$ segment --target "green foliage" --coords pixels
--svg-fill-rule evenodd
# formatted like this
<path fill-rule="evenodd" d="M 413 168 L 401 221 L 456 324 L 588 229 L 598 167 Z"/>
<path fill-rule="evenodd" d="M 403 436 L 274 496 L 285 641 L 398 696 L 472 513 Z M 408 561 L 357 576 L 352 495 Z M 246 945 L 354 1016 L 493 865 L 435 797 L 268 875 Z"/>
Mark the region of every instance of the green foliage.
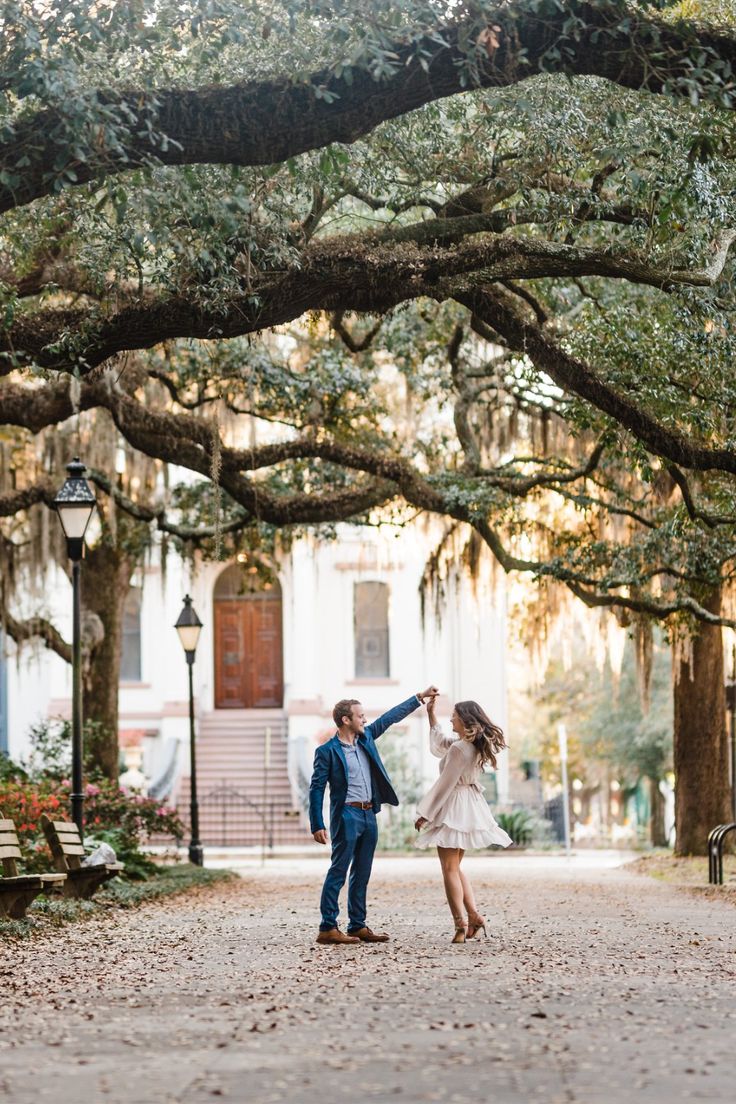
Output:
<path fill-rule="evenodd" d="M 70 730 L 67 722 L 44 722 L 31 729 L 31 753 L 28 763 L 20 768 L 4 757 L 0 774 L 0 809 L 3 815 L 14 820 L 28 870 L 52 870 L 51 856 L 43 835 L 40 819 L 45 812 L 51 819 L 67 819 L 70 802 Z M 154 872 L 155 868 L 140 848 L 150 836 L 165 837 L 178 841 L 184 837 L 184 827 L 176 811 L 153 799 L 125 790 L 117 784 L 98 776 L 85 785 L 85 844 L 89 853 L 102 841 L 112 845 L 118 859 L 126 864 L 125 876 L 134 879 L 146 878 Z"/>
<path fill-rule="evenodd" d="M 131 876 L 139 877 L 146 872 L 146 859 L 141 853 L 141 845 L 151 836 L 164 836 L 178 841 L 183 838 L 184 828 L 176 812 L 155 800 L 127 792 L 115 784 L 102 779 L 99 784 L 89 783 L 85 786 L 85 843 L 89 850 L 93 850 L 97 840 L 104 840 L 112 845 L 122 860 L 131 862 Z M 15 822 L 27 870 L 52 870 L 51 856 L 43 835 L 40 819 L 44 813 L 52 819 L 69 819 L 71 785 L 68 780 L 9 778 L 0 782 L 0 811 Z"/>
<path fill-rule="evenodd" d="M 589 784 L 595 780 L 596 771 L 604 768 L 626 788 L 633 788 L 640 778 L 662 779 L 672 764 L 673 711 L 670 652 L 660 641 L 654 645 L 651 681 L 651 704 L 644 711 L 637 679 L 633 645 L 627 643 L 620 679 L 614 680 L 609 668 L 597 672 L 589 654 L 581 647 L 574 650 L 572 667 L 566 672 L 559 663 L 552 664 L 545 682 L 534 698 L 543 711 L 540 727 L 542 731 L 542 771 L 550 781 L 559 782 L 559 761 L 556 726 L 562 720 L 568 729 L 569 765 L 570 778 Z"/>
<path fill-rule="evenodd" d="M 495 818 L 500 827 L 510 836 L 516 846 L 523 847 L 531 844 L 539 824 L 539 818 L 532 812 L 522 808 L 495 813 Z"/>
<path fill-rule="evenodd" d="M 640 16 L 723 18 L 733 30 L 733 12 L 718 0 L 659 2 L 528 0 L 447 4 L 439 0 L 189 0 L 48 2 L 14 1 L 4 6 L 0 114 L 6 140 L 43 108 L 54 149 L 53 194 L 9 213 L 4 220 L 2 308 L 8 325 L 39 309 L 62 319 L 50 342 L 70 369 L 114 311 L 156 306 L 157 318 L 136 355 L 112 367 L 108 382 L 152 415 L 175 415 L 142 441 L 116 407 L 110 424 L 134 444 L 195 470 L 197 483 L 163 489 L 153 477 L 146 487 L 153 526 L 163 501 L 174 517 L 178 550 L 193 556 L 192 528 L 203 555 L 215 557 L 283 546 L 291 519 L 323 498 L 341 496 L 343 519 L 376 521 L 349 498 L 380 480 L 396 521 L 417 480 L 384 477 L 380 467 L 304 454 L 250 471 L 244 440 L 331 441 L 411 463 L 425 482 L 411 506 L 495 527 L 500 542 L 530 573 L 630 601 L 699 596 L 720 577 L 730 580 L 736 559 L 732 526 L 693 517 L 671 484 L 660 454 L 589 403 L 560 390 L 539 366 L 479 329 L 443 271 L 442 245 L 539 242 L 630 262 L 630 279 L 526 275 L 516 290 L 562 349 L 586 360 L 605 384 L 630 397 L 659 424 L 707 445 L 731 448 L 736 440 L 732 262 L 712 288 L 670 286 L 669 274 L 704 265 L 721 230 L 732 223 L 734 134 L 731 77 L 706 48 L 696 47 L 671 95 L 653 96 L 597 78 L 566 79 L 593 17 L 607 16 L 594 47 L 606 51 L 615 34 L 643 26 Z M 134 88 L 138 105 L 152 96 L 267 79 L 271 90 L 301 88 L 306 105 L 336 101 L 334 78 L 345 79 L 342 95 L 365 73 L 380 83 L 415 58 L 426 69 L 457 30 L 457 67 L 468 90 L 383 122 L 369 135 L 263 165 L 163 165 L 171 139 L 144 115 L 147 151 L 124 171 L 74 187 L 80 167 L 123 152 L 131 127 L 131 104 L 115 95 Z M 496 19 L 509 31 L 545 23 L 549 47 L 539 63 L 505 88 L 478 89 L 479 67 L 488 63 Z M 607 450 L 596 471 L 573 485 L 516 489 L 533 472 L 562 474 L 588 455 L 597 439 Z M 259 325 L 263 306 L 286 273 L 294 278 L 278 329 L 242 338 L 233 317 Z M 456 354 L 472 392 L 467 420 L 479 446 L 476 466 L 458 432 L 459 375 L 447 352 L 457 326 L 464 327 Z M 732 479 L 708 472 L 697 476 L 696 495 L 710 512 L 730 516 Z M 297 298 L 299 310 L 328 311 L 342 294 L 357 313 L 313 314 L 295 324 L 290 308 L 316 270 L 325 278 L 321 293 Z M 398 273 L 375 315 L 359 309 L 385 280 L 378 261 L 390 253 Z M 206 318 L 205 340 L 175 340 L 171 318 Z M 52 378 L 13 347 L 9 361 L 26 383 Z M 17 142 L 6 170 L 6 187 L 28 171 L 28 143 Z M 257 494 L 289 507 L 283 527 L 261 521 Z M 667 71 L 666 45 L 651 25 L 652 72 Z M 220 439 L 237 443 L 241 460 L 220 468 Z M 463 274 L 473 289 L 495 284 L 480 264 Z M 22 292 L 23 278 L 45 273 L 36 293 Z M 278 98 L 265 100 L 264 134 Z M 350 288 L 343 288 L 345 258 L 353 263 Z M 637 276 L 637 267 L 656 266 L 657 278 Z M 429 286 L 417 275 L 429 263 Z M 173 429 L 186 424 L 184 445 Z M 496 220 L 478 228 L 472 217 Z"/>
<path fill-rule="evenodd" d="M 4 752 L 0 752 L 0 783 L 25 779 L 27 776 L 26 772 L 21 766 L 17 764 Z"/>
<path fill-rule="evenodd" d="M 399 800 L 399 806 L 383 806 L 380 845 L 385 850 L 406 850 L 412 847 L 417 835 L 413 825 L 416 818 L 415 806 L 422 794 L 422 778 L 414 763 L 414 757 L 410 755 L 402 741 L 406 739 L 400 732 L 392 731 L 381 738 L 381 755 Z"/>
<path fill-rule="evenodd" d="M 23 764 L 24 772 L 31 781 L 35 782 L 52 780 L 58 783 L 71 775 L 72 739 L 71 723 L 68 719 L 58 718 L 38 722 L 29 729 L 30 756 Z M 101 776 L 97 765 L 94 751 L 96 742 L 104 735 L 104 730 L 98 722 L 85 720 L 83 727 L 83 775 L 91 781 L 98 782 Z"/>

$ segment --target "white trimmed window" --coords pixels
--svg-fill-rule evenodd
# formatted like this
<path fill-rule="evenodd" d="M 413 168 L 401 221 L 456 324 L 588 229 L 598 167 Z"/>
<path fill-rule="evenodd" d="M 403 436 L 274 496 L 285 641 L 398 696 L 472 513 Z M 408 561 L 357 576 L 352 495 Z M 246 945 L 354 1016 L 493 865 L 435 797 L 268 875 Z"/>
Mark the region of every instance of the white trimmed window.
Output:
<path fill-rule="evenodd" d="M 389 595 L 389 586 L 381 582 L 355 582 L 354 589 L 355 678 L 388 678 L 390 674 L 388 613 Z"/>
<path fill-rule="evenodd" d="M 123 609 L 122 622 L 122 641 L 120 671 L 120 682 L 141 682 L 141 611 L 142 589 L 132 585 L 128 592 Z"/>

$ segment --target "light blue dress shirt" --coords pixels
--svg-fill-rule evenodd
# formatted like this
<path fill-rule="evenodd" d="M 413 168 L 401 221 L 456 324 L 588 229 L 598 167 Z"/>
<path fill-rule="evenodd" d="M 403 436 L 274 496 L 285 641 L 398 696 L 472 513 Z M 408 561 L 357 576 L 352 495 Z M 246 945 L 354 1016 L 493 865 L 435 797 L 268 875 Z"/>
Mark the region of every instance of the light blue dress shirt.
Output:
<path fill-rule="evenodd" d="M 340 745 L 346 758 L 348 773 L 348 786 L 345 802 L 372 802 L 372 787 L 370 763 L 367 754 L 357 741 L 351 745 L 340 740 Z"/>

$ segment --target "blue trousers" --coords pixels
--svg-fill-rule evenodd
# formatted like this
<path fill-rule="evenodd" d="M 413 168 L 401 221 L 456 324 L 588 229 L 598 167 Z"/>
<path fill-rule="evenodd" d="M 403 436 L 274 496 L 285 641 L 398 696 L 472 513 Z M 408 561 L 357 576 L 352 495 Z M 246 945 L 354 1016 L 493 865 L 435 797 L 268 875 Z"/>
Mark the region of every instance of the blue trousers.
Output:
<path fill-rule="evenodd" d="M 320 930 L 327 931 L 337 927 L 339 911 L 339 896 L 350 870 L 348 893 L 348 931 L 356 931 L 366 925 L 366 896 L 378 834 L 376 816 L 372 810 L 363 810 L 346 805 L 341 816 L 341 822 L 336 833 L 333 824 L 331 865 L 326 876 L 320 901 L 321 917 Z"/>

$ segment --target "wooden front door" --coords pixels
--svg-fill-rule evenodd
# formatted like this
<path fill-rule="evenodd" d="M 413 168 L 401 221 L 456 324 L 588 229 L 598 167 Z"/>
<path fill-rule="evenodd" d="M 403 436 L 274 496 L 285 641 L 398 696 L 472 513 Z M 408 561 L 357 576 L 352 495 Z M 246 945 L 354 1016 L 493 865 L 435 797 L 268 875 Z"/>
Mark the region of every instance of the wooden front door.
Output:
<path fill-rule="evenodd" d="M 246 597 L 215 601 L 215 708 L 280 708 L 283 700 L 282 647 L 282 606 L 280 595 L 254 594 Z"/>

